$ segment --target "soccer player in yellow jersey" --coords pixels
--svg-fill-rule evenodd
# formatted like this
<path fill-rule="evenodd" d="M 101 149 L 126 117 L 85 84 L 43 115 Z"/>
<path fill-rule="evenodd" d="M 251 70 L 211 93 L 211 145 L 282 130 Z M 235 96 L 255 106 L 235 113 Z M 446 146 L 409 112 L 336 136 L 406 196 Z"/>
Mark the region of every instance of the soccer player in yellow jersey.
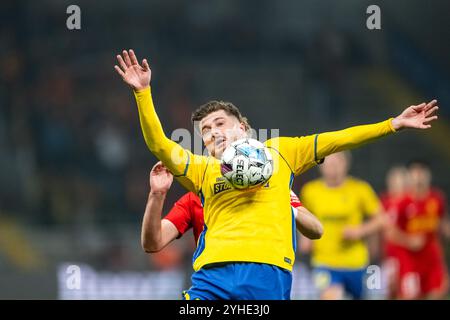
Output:
<path fill-rule="evenodd" d="M 250 191 L 240 191 L 226 185 L 220 171 L 220 156 L 230 143 L 246 136 L 245 119 L 236 107 L 230 103 L 215 101 L 207 103 L 194 113 L 193 120 L 199 122 L 199 129 L 210 156 L 196 155 L 180 146 L 166 136 L 156 113 L 152 98 L 150 85 L 151 71 L 146 58 L 140 64 L 132 50 L 124 51 L 117 57 L 119 65 L 114 67 L 125 82 L 133 88 L 145 141 L 149 149 L 170 171 L 185 188 L 199 195 L 203 204 L 205 225 L 193 258 L 194 273 L 192 279 L 192 286 L 184 298 L 217 299 L 289 299 L 292 279 L 291 272 L 294 261 L 296 245 L 295 219 L 289 203 L 291 185 L 294 177 L 313 167 L 329 154 L 361 145 L 404 128 L 429 128 L 431 121 L 437 118 L 434 114 L 437 110 L 436 101 L 409 107 L 398 117 L 374 124 L 350 128 L 345 130 L 300 137 L 283 137 L 271 139 L 265 142 L 274 159 L 274 173 L 266 186 Z"/>
<path fill-rule="evenodd" d="M 328 156 L 320 167 L 322 177 L 305 184 L 300 193 L 301 198 L 306 207 L 310 208 L 322 223 L 325 230 L 323 237 L 320 241 L 312 242 L 305 238 L 301 238 L 301 249 L 309 248 L 312 252 L 312 258 L 311 262 L 314 268 L 314 282 L 320 291 L 322 299 L 342 299 L 346 293 L 357 299 L 364 298 L 363 281 L 369 261 L 369 251 L 364 240 L 369 236 L 381 230 L 383 223 L 380 201 L 371 186 L 366 182 L 347 175 L 349 170 L 350 156 L 348 150 Z"/>

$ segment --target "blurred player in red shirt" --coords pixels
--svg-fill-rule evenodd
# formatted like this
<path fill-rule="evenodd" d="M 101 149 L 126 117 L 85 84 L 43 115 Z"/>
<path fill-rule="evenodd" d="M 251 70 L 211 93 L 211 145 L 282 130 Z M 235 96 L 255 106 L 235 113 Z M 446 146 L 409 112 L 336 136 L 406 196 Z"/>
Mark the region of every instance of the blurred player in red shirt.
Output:
<path fill-rule="evenodd" d="M 168 214 L 161 220 L 161 215 L 166 194 L 170 188 L 174 177 L 160 161 L 152 169 L 150 175 L 150 186 L 151 188 L 143 220 L 141 237 L 143 249 L 147 252 L 157 252 L 161 250 L 173 240 L 181 237 L 185 232 L 191 228 L 193 229 L 194 237 L 196 244 L 204 225 L 203 209 L 199 197 L 191 192 L 187 193 L 178 200 Z M 291 205 L 294 209 L 294 213 L 296 217 L 296 222 L 297 230 L 310 239 L 318 239 L 322 236 L 323 228 L 319 220 L 305 208 L 301 204 L 297 196 L 291 191 Z"/>
<path fill-rule="evenodd" d="M 389 170 L 386 176 L 386 191 L 381 194 L 380 198 L 385 216 L 385 221 L 390 225 L 395 225 L 399 209 L 399 205 L 406 195 L 408 187 L 408 172 L 406 167 L 402 166 L 395 166 Z M 388 288 L 388 299 L 395 299 L 398 295 L 398 285 L 397 281 L 398 279 L 399 261 L 404 250 L 395 243 L 391 242 L 386 234 L 381 245 L 382 248 L 383 268 L 386 272 Z"/>
<path fill-rule="evenodd" d="M 396 211 L 395 218 L 392 223 L 388 225 L 386 234 L 389 244 L 387 248 L 392 256 L 396 258 L 398 266 L 397 281 L 397 298 L 404 299 L 422 299 L 427 298 L 436 299 L 445 297 L 448 290 L 448 275 L 443 252 L 440 242 L 440 234 L 442 230 L 447 238 L 450 234 L 448 221 L 446 215 L 446 202 L 443 193 L 435 188 L 431 188 L 431 172 L 428 165 L 422 161 L 412 161 L 408 167 L 409 189 L 407 193 L 400 201 L 391 203 L 391 208 Z"/>

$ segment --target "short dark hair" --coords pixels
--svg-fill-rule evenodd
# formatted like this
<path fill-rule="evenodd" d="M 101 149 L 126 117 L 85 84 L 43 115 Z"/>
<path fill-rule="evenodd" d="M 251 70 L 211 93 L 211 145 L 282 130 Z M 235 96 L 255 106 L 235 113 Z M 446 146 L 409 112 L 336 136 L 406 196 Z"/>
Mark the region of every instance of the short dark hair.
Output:
<path fill-rule="evenodd" d="M 191 119 L 193 123 L 200 121 L 204 118 L 211 113 L 221 110 L 223 110 L 229 115 L 236 117 L 240 123 L 243 123 L 245 127 L 245 131 L 249 131 L 251 128 L 246 117 L 244 117 L 236 106 L 230 102 L 213 100 L 206 103 L 201 106 L 196 110 L 192 114 Z"/>

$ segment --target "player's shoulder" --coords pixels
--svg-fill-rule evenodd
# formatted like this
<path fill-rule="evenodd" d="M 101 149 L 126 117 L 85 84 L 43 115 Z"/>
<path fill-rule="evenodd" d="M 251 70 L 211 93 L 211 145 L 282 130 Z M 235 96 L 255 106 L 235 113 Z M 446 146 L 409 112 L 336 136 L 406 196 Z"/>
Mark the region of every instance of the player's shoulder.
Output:
<path fill-rule="evenodd" d="M 201 201 L 199 196 L 193 192 L 188 192 L 186 195 L 189 200 L 189 202 L 192 202 L 190 203 L 201 205 Z"/>
<path fill-rule="evenodd" d="M 175 204 L 174 209 L 178 210 L 178 212 L 183 212 L 185 217 L 190 215 L 191 219 L 196 219 L 198 215 L 203 215 L 203 207 L 200 199 L 199 196 L 192 192 L 188 192 L 182 196 Z"/>
<path fill-rule="evenodd" d="M 431 197 L 439 200 L 440 201 L 445 201 L 445 193 L 440 189 L 436 187 L 432 187 L 430 190 L 429 195 Z"/>
<path fill-rule="evenodd" d="M 353 176 L 348 176 L 346 180 L 346 183 L 352 188 L 369 189 L 373 189 L 369 182 Z"/>
<path fill-rule="evenodd" d="M 177 204 L 182 204 L 190 206 L 191 205 L 195 204 L 200 203 L 200 200 L 198 196 L 193 192 L 188 192 L 181 196 L 177 202 Z"/>
<path fill-rule="evenodd" d="M 285 149 L 290 146 L 295 145 L 304 141 L 306 142 L 303 136 L 293 137 L 288 137 L 284 136 L 282 137 L 277 137 L 271 138 L 267 140 L 263 143 L 266 147 L 269 147 L 277 150 L 281 149 Z"/>
<path fill-rule="evenodd" d="M 415 200 L 414 199 L 409 193 L 405 193 L 397 202 L 397 205 L 400 210 L 402 210 L 414 203 Z"/>
<path fill-rule="evenodd" d="M 304 192 L 309 191 L 316 190 L 323 187 L 324 185 L 324 183 L 322 179 L 318 178 L 310 181 L 304 184 L 303 188 L 302 186 L 302 191 Z"/>
<path fill-rule="evenodd" d="M 191 198 L 191 194 L 193 194 L 193 192 L 188 192 L 186 193 L 179 198 L 177 202 L 189 202 Z"/>
<path fill-rule="evenodd" d="M 278 150 L 280 146 L 280 143 L 285 143 L 285 138 L 283 137 L 276 137 L 268 139 L 262 143 L 267 147 L 272 148 Z"/>
<path fill-rule="evenodd" d="M 434 196 L 444 196 L 444 192 L 440 189 L 436 187 L 431 187 L 430 190 L 430 194 Z"/>
<path fill-rule="evenodd" d="M 391 197 L 389 193 L 386 190 L 382 191 L 379 195 L 380 201 L 384 203 L 389 203 L 391 201 Z"/>
<path fill-rule="evenodd" d="M 286 136 L 282 136 L 280 137 L 276 137 L 268 139 L 263 143 L 264 145 L 272 147 L 276 147 L 277 145 L 290 144 L 297 142 L 301 142 L 309 139 L 305 139 L 313 136 L 291 136 L 293 137 Z"/>

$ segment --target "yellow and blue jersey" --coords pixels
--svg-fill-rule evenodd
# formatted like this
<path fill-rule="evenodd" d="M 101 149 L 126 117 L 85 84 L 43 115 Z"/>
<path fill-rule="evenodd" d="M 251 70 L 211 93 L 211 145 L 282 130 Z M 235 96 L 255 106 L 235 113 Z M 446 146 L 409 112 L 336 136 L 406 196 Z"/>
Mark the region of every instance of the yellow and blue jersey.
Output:
<path fill-rule="evenodd" d="M 312 265 L 341 269 L 358 269 L 363 268 L 369 263 L 369 256 L 367 247 L 363 240 L 346 240 L 342 237 L 345 227 L 356 227 L 362 224 L 365 217 L 371 217 L 378 213 L 380 208 L 380 203 L 375 192 L 368 183 L 352 177 L 348 177 L 339 187 L 328 187 L 325 182 L 321 179 L 314 180 L 305 184 L 301 191 L 301 200 L 304 206 L 316 215 L 323 225 L 325 231 L 321 239 L 313 242 L 312 261 Z"/>
<path fill-rule="evenodd" d="M 294 263 L 295 253 L 295 220 L 290 204 L 290 188 L 294 177 L 313 167 L 328 154 L 352 148 L 394 132 L 390 119 L 376 124 L 355 127 L 344 130 L 300 137 L 283 137 L 271 139 L 265 142 L 274 159 L 274 174 L 266 185 L 255 190 L 245 191 L 235 189 L 227 184 L 221 174 L 219 160 L 212 157 L 196 155 L 166 137 L 155 111 L 150 88 L 135 92 L 143 135 L 149 149 L 174 175 L 183 186 L 199 195 L 203 203 L 205 226 L 197 246 L 193 259 L 194 270 L 199 270 L 206 265 L 225 262 L 251 262 L 271 264 L 291 271 Z"/>

